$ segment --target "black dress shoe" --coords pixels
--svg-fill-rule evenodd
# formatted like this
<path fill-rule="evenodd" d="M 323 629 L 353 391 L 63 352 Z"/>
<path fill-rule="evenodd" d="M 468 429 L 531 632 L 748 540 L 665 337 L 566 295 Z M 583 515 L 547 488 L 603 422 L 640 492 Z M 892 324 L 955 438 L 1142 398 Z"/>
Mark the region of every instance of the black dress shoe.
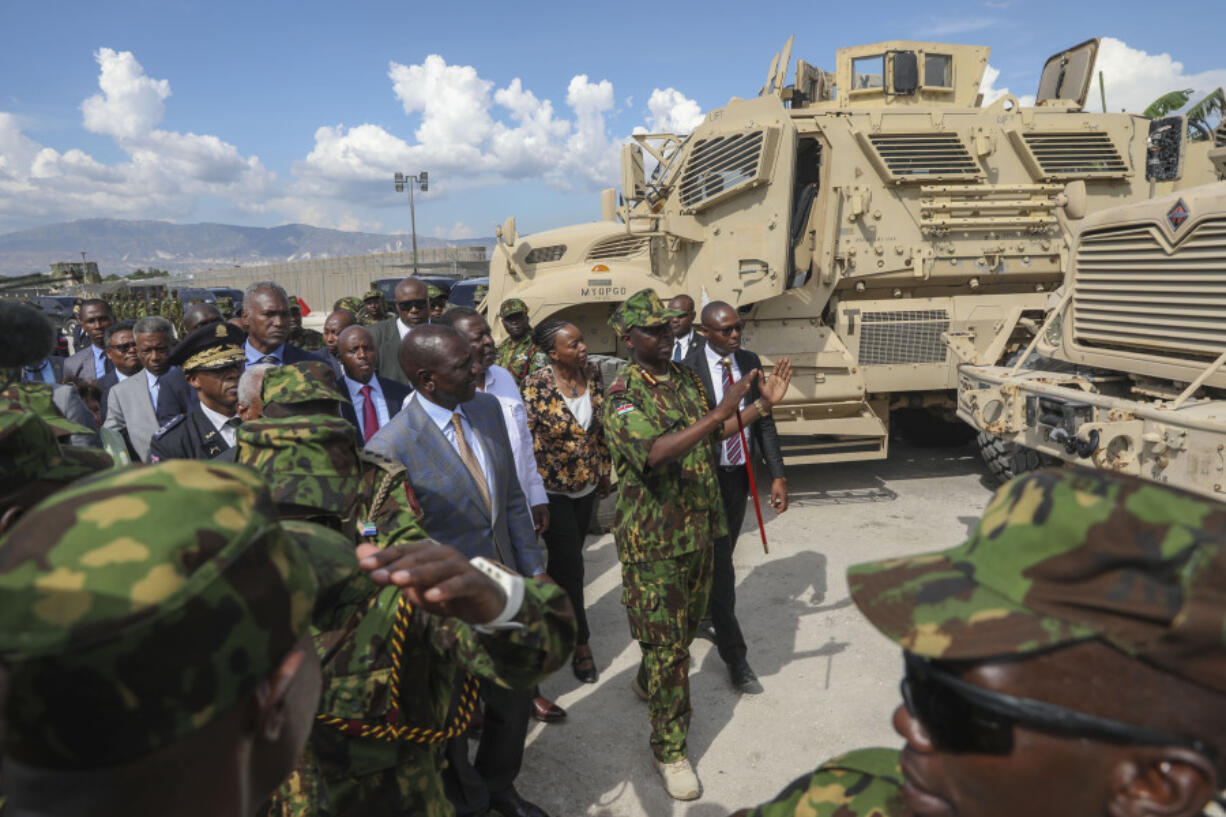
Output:
<path fill-rule="evenodd" d="M 705 639 L 713 643 L 717 643 L 717 638 L 715 629 L 710 619 L 702 619 L 699 623 L 696 633 L 696 637 Z"/>
<path fill-rule="evenodd" d="M 555 703 L 542 696 L 538 696 L 533 700 L 532 709 L 533 717 L 540 721 L 548 723 L 558 722 L 564 720 L 567 716 L 566 711 Z"/>
<path fill-rule="evenodd" d="M 577 648 L 576 653 L 572 660 L 572 669 L 573 673 L 578 680 L 583 683 L 593 684 L 597 683 L 599 677 L 594 660 L 589 648 L 584 656 L 579 654 L 579 649 Z"/>
<path fill-rule="evenodd" d="M 504 817 L 548 817 L 547 813 L 536 805 L 522 798 L 512 786 L 504 791 L 490 797 L 490 810 Z"/>
<path fill-rule="evenodd" d="M 747 662 L 743 661 L 730 667 L 730 676 L 732 685 L 744 694 L 760 694 L 764 692 L 764 688 Z"/>

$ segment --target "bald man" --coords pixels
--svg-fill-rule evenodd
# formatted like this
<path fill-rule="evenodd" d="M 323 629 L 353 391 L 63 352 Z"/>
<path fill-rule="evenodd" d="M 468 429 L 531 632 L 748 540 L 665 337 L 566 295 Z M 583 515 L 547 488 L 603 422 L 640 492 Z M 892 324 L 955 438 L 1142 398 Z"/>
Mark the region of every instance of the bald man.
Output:
<path fill-rule="evenodd" d="M 214 304 L 201 302 L 190 305 L 182 317 L 182 324 L 184 336 L 189 335 L 201 326 L 223 322 L 224 319 L 220 311 Z"/>
<path fill-rule="evenodd" d="M 398 413 L 413 389 L 376 374 L 378 357 L 371 334 L 366 328 L 355 324 L 347 327 L 338 335 L 337 358 L 342 368 L 341 385 L 349 392 L 350 404 L 342 404 L 342 416 L 357 428 L 363 441 L 367 442 Z"/>
<path fill-rule="evenodd" d="M 379 358 L 378 375 L 405 385 L 410 384 L 410 378 L 399 364 L 400 345 L 413 329 L 428 324 L 429 316 L 428 286 L 418 278 L 406 277 L 397 286 L 395 292 L 396 316 L 376 323 L 369 327 Z"/>

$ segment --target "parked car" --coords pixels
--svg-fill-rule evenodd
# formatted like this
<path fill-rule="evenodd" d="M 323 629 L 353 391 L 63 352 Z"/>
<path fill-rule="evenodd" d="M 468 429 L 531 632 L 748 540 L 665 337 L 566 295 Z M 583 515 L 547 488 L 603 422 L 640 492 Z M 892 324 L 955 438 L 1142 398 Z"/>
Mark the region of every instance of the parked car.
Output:
<path fill-rule="evenodd" d="M 402 277 L 376 279 L 372 283 L 373 287 L 379 290 L 383 295 L 389 309 L 395 311 L 395 300 L 394 295 L 396 286 L 405 278 Z M 445 294 L 449 292 L 459 279 L 453 276 L 408 276 L 417 278 L 428 286 L 435 286 L 442 290 Z"/>
<path fill-rule="evenodd" d="M 484 301 L 489 285 L 489 277 L 479 277 L 459 281 L 451 288 L 448 299 L 449 305 L 476 308 Z"/>

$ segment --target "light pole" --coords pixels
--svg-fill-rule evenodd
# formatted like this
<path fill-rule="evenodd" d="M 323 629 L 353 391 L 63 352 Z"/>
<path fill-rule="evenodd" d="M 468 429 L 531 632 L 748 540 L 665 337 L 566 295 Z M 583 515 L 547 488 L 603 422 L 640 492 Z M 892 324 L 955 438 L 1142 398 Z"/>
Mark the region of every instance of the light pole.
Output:
<path fill-rule="evenodd" d="M 396 192 L 403 192 L 407 182 L 410 195 L 413 260 L 413 272 L 415 276 L 418 271 L 418 262 L 415 220 L 414 187 L 419 186 L 422 192 L 428 192 L 428 172 L 423 171 L 416 175 L 412 175 L 396 172 L 394 178 Z"/>

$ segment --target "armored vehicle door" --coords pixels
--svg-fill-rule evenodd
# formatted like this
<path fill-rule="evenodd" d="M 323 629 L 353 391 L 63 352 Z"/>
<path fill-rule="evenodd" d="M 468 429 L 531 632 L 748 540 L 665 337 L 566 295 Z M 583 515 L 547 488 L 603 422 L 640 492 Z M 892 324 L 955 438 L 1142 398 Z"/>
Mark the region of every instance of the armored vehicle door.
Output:
<path fill-rule="evenodd" d="M 1078 109 L 1084 109 L 1091 83 L 1100 41 L 1096 38 L 1084 42 L 1050 57 L 1044 65 L 1036 98 L 1036 105 L 1041 105 L 1059 100 L 1074 103 Z"/>
<path fill-rule="evenodd" d="M 769 95 L 747 100 L 735 100 L 713 113 L 693 132 L 670 205 L 676 208 L 676 223 L 686 237 L 696 239 L 687 266 L 687 286 L 696 298 L 704 287 L 709 296 L 740 305 L 762 300 L 783 292 L 791 272 L 790 230 L 797 132 L 778 96 Z"/>

